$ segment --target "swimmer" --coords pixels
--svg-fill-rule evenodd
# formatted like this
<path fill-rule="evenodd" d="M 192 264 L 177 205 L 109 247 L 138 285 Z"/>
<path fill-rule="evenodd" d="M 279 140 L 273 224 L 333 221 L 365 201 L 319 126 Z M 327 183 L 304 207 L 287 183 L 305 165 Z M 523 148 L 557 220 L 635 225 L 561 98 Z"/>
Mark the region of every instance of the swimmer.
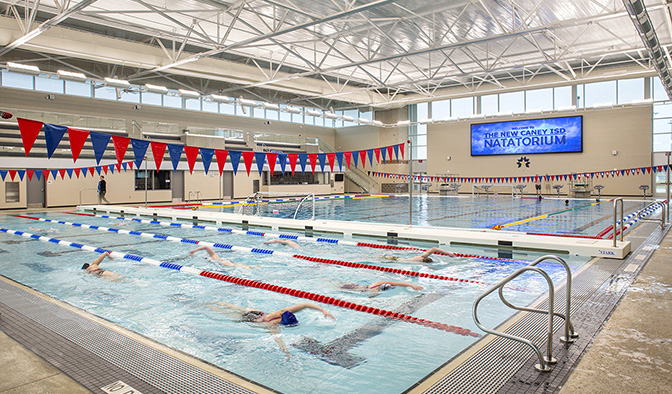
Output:
<path fill-rule="evenodd" d="M 569 204 L 569 200 L 565 200 L 565 206 L 568 206 Z"/>
<path fill-rule="evenodd" d="M 206 250 L 209 256 L 207 259 L 212 262 L 219 263 L 225 266 L 238 267 L 246 268 L 244 269 L 258 268 L 258 265 L 253 267 L 240 263 L 234 263 L 228 260 L 220 258 L 209 246 L 201 246 L 191 251 L 190 251 L 189 255 L 192 256 L 198 251 L 202 250 Z"/>
<path fill-rule="evenodd" d="M 107 250 L 99 256 L 96 260 L 90 264 L 86 263 L 80 268 L 86 272 L 94 275 L 100 277 L 112 280 L 116 280 L 121 277 L 117 274 L 99 267 L 100 263 L 107 257 L 112 260 L 114 259 Z"/>
<path fill-rule="evenodd" d="M 277 243 L 295 248 L 300 248 L 300 246 L 295 242 L 291 240 L 283 239 L 275 239 L 277 240 L 273 240 L 264 242 L 264 244 L 270 244 Z"/>
<path fill-rule="evenodd" d="M 313 309 L 322 312 L 325 318 L 328 317 L 334 320 L 337 320 L 333 315 L 323 308 L 312 303 L 303 303 L 294 305 L 266 314 L 260 310 L 245 308 L 225 302 L 215 302 L 216 305 L 226 308 L 225 310 L 212 306 L 212 309 L 230 314 L 231 311 L 242 322 L 249 322 L 262 324 L 270 328 L 274 339 L 289 360 L 291 355 L 288 349 L 282 340 L 277 334 L 278 326 L 294 326 L 299 323 L 294 313 L 298 312 L 304 309 Z"/>
<path fill-rule="evenodd" d="M 440 249 L 436 247 L 432 247 L 420 255 L 410 258 L 402 259 L 397 256 L 383 256 L 384 259 L 395 261 L 417 261 L 425 263 L 435 262 L 430 256 L 435 253 L 438 253 L 446 255 L 450 257 L 457 257 L 454 253 Z"/>
<path fill-rule="evenodd" d="M 389 290 L 395 287 L 409 287 L 415 290 L 421 290 L 424 288 L 421 286 L 404 282 L 392 281 L 379 281 L 366 286 L 354 283 L 346 283 L 329 280 L 332 282 L 337 283 L 339 288 L 344 290 L 366 292 L 379 292 Z"/>
<path fill-rule="evenodd" d="M 33 227 L 29 227 L 30 230 L 38 232 L 55 233 L 59 232 L 59 230 L 54 228 L 44 229 L 37 228 Z"/>

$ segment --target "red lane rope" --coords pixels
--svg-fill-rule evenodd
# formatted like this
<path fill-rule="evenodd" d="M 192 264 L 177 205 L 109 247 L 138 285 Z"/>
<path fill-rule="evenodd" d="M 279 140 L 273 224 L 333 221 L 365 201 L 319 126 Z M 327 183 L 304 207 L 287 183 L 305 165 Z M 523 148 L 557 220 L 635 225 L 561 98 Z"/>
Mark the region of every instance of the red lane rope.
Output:
<path fill-rule="evenodd" d="M 529 235 L 550 236 L 568 238 L 572 238 L 593 239 L 601 239 L 601 236 L 588 236 L 584 235 L 568 234 L 552 234 L 542 233 L 528 232 L 525 234 Z"/>
<path fill-rule="evenodd" d="M 609 225 L 607 228 L 598 233 L 598 237 L 602 238 L 613 229 L 613 225 Z"/>
<path fill-rule="evenodd" d="M 409 247 L 405 247 L 392 245 L 386 245 L 374 244 L 358 242 L 357 246 L 367 247 L 380 249 L 397 250 L 407 250 L 426 251 L 426 249 Z M 457 257 L 476 258 L 481 259 L 512 262 L 527 263 L 525 262 L 513 259 L 506 259 L 502 258 L 468 254 L 459 253 L 451 252 Z M 448 254 L 437 252 L 433 254 L 436 254 L 446 256 L 448 256 Z"/>
<path fill-rule="evenodd" d="M 478 281 L 442 276 L 411 271 L 385 267 L 370 265 L 366 264 L 335 260 L 299 255 L 292 255 L 292 257 L 309 261 L 343 266 L 355 268 L 362 268 L 410 276 L 421 277 L 451 281 L 469 283 L 484 285 L 490 285 L 487 283 Z"/>
<path fill-rule="evenodd" d="M 396 312 L 370 307 L 341 300 L 335 298 L 317 294 L 251 280 L 228 276 L 220 273 L 205 271 L 201 271 L 200 275 L 211 278 L 240 285 L 247 286 L 289 295 L 331 305 L 362 312 L 417 324 L 449 332 L 464 336 L 479 337 L 479 334 L 465 328 L 445 324 L 415 317 Z"/>

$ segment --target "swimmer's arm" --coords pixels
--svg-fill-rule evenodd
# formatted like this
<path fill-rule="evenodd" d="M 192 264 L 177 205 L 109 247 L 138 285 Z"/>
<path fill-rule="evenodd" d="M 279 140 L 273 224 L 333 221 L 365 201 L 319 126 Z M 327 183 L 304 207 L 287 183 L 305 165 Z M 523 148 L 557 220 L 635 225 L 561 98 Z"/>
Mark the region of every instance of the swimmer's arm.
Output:
<path fill-rule="evenodd" d="M 280 317 L 284 311 L 289 311 L 294 313 L 307 308 L 317 310 L 323 313 L 325 317 L 329 317 L 336 320 L 334 316 L 323 308 L 317 305 L 310 303 L 303 303 L 301 304 L 297 304 L 283 309 L 273 313 L 274 314 L 278 314 L 272 317 Z"/>
<path fill-rule="evenodd" d="M 285 354 L 288 361 L 291 357 L 291 354 L 288 349 L 286 345 L 279 334 L 277 326 L 273 325 L 274 326 L 270 327 L 271 334 L 273 338 L 276 342 L 280 348 Z"/>
<path fill-rule="evenodd" d="M 202 250 L 206 250 L 206 251 L 212 259 L 219 259 L 219 258 L 215 253 L 209 246 L 205 245 L 204 245 L 195 249 L 190 252 L 190 255 L 192 255 L 196 252 Z"/>
<path fill-rule="evenodd" d="M 394 286 L 406 287 L 410 287 L 414 289 L 415 290 L 421 290 L 424 288 L 421 286 L 412 284 L 404 282 L 390 281 L 381 281 L 373 284 L 372 287 L 378 287 L 382 285 L 383 284 L 388 284 Z"/>
<path fill-rule="evenodd" d="M 91 263 L 91 267 L 92 266 L 98 267 L 101 262 L 107 257 L 109 257 L 111 260 L 112 258 L 107 250 L 106 252 L 103 253 Z"/>
<path fill-rule="evenodd" d="M 243 313 L 248 311 L 248 309 L 240 306 L 228 303 L 222 301 L 218 301 L 213 304 L 218 305 L 226 308 L 230 310 L 234 310 L 236 311 L 243 312 Z M 213 309 L 217 310 L 221 310 L 219 308 L 213 307 Z"/>
<path fill-rule="evenodd" d="M 456 255 L 452 252 L 447 251 L 440 249 L 436 247 L 432 247 L 422 254 L 420 257 L 424 259 L 434 253 L 438 253 L 446 255 L 450 257 L 456 257 Z"/>

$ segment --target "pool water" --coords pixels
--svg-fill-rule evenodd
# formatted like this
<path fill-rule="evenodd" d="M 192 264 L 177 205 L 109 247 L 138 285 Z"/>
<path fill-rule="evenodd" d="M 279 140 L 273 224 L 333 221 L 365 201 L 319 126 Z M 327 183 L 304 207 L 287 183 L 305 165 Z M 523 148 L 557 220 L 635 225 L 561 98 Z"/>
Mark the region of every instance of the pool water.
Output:
<path fill-rule="evenodd" d="M 593 199 L 569 199 L 566 206 L 564 198 L 545 198 L 540 200 L 533 198 L 511 198 L 511 196 L 478 196 L 474 197 L 458 196 L 435 196 L 422 195 L 413 197 L 413 225 L 489 229 L 499 226 L 508 231 L 596 236 L 613 223 L 613 201 L 604 198 L 599 202 Z M 315 201 L 315 219 L 322 219 L 408 224 L 409 220 L 409 196 L 393 196 L 389 197 L 333 199 Z M 260 206 L 263 216 L 292 217 L 294 209 L 282 209 L 294 205 L 279 203 Z M 625 216 L 646 206 L 648 202 L 627 200 L 624 203 Z M 239 207 L 228 207 L 208 206 L 205 210 L 225 212 L 238 212 Z"/>
<path fill-rule="evenodd" d="M 277 335 L 287 346 L 292 356 L 288 359 L 267 327 L 243 322 L 217 309 L 217 301 L 270 312 L 306 300 L 288 295 L 234 284 L 125 259 L 106 260 L 100 266 L 122 275 L 121 281 L 110 281 L 84 273 L 80 268 L 83 263 L 93 261 L 98 254 L 70 247 L 0 232 L 0 274 L 230 371 L 284 393 L 400 393 L 475 342 L 477 338 L 455 334 L 433 328 L 322 304 L 337 320 L 326 319 L 319 311 L 305 310 L 297 313 L 300 324 L 294 327 L 282 327 Z M 474 300 L 487 286 L 421 278 L 312 262 L 281 255 L 214 250 L 220 257 L 259 267 L 252 269 L 223 267 L 204 258 L 204 251 L 189 257 L 194 245 L 6 216 L 0 217 L 0 227 L 83 244 L 319 294 L 370 307 L 396 311 L 420 318 L 465 328 L 482 334 L 472 322 L 471 307 Z M 494 283 L 540 255 L 514 252 L 514 261 L 440 257 L 438 263 L 426 264 L 381 259 L 381 254 L 393 254 L 403 258 L 418 255 L 417 251 L 382 252 L 378 249 L 330 244 L 316 244 L 298 241 L 302 248 L 293 250 L 283 245 L 264 245 L 265 237 L 216 232 L 49 212 L 31 216 L 256 248 L 264 248 L 289 253 L 399 268 L 405 270 Z M 513 303 L 528 305 L 547 289 L 542 278 L 527 273 L 514 282 L 506 294 Z M 342 290 L 337 283 L 369 284 L 381 280 L 403 281 L 424 286 L 421 291 L 400 287 L 374 295 Z M 494 297 L 481 304 L 481 322 L 494 328 L 513 314 Z M 459 247 L 450 249 L 460 253 L 497 256 L 499 251 Z M 564 280 L 564 271 L 555 265 L 542 264 L 556 281 Z M 586 258 L 564 256 L 574 271 L 586 263 Z"/>

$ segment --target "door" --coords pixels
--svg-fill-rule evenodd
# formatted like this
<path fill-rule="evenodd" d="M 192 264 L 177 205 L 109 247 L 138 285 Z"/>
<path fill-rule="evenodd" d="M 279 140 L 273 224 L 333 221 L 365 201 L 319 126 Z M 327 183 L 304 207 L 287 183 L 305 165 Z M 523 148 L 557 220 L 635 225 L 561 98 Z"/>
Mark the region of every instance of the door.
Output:
<path fill-rule="evenodd" d="M 36 178 L 38 177 L 33 175 L 32 180 L 28 180 L 27 185 L 27 208 L 43 208 L 45 203 L 45 184 L 44 177 Z"/>
<path fill-rule="evenodd" d="M 233 181 L 233 173 L 229 171 L 225 172 L 223 172 L 222 176 L 223 194 L 222 194 L 224 199 L 233 199 L 234 192 Z"/>
<path fill-rule="evenodd" d="M 172 202 L 180 202 L 184 201 L 184 171 L 177 171 L 172 173 L 171 185 L 172 197 Z"/>

